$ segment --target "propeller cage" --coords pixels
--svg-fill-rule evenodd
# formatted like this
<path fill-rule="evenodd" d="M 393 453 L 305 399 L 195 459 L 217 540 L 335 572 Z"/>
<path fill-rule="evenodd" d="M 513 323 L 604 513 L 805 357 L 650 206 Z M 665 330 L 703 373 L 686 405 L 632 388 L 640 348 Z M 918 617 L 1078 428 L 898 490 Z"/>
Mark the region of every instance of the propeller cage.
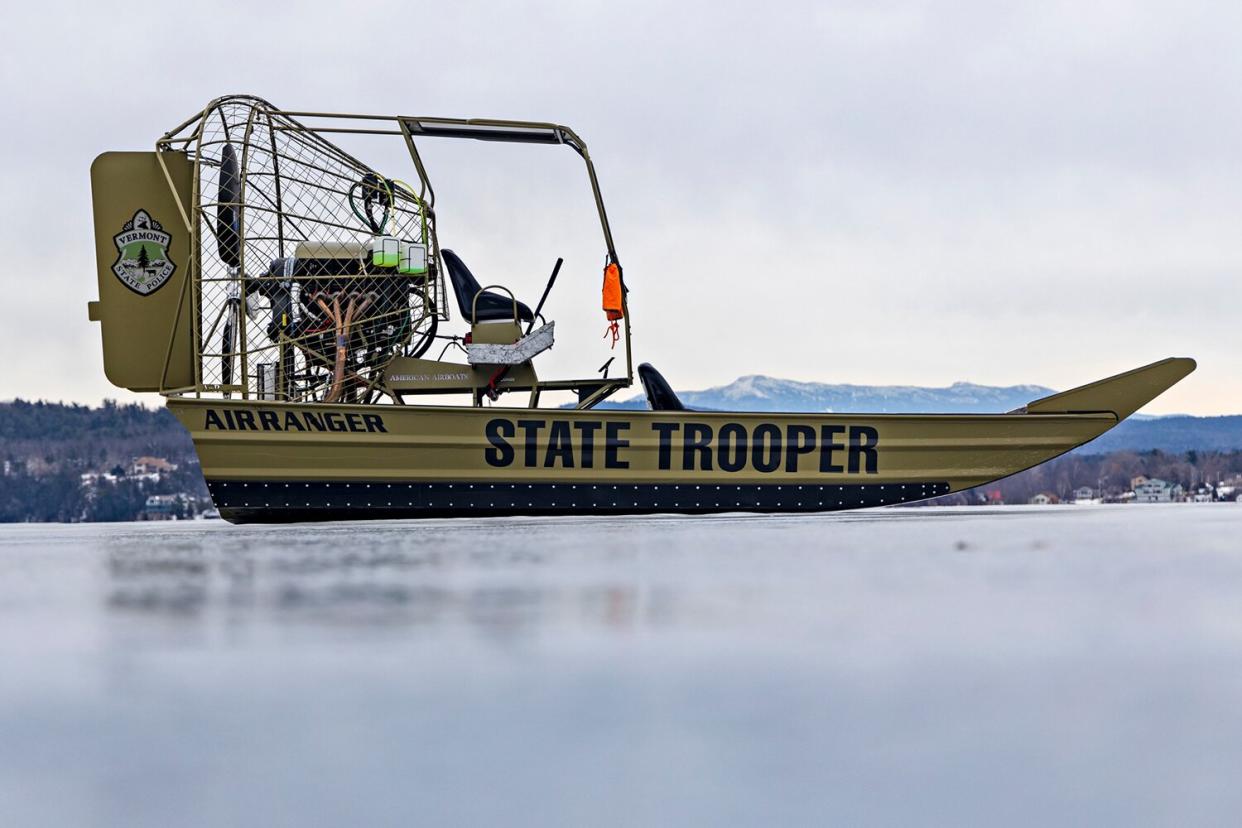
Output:
<path fill-rule="evenodd" d="M 197 356 L 196 390 L 203 394 L 292 401 L 371 402 L 388 393 L 383 384 L 383 370 L 395 356 L 420 356 L 432 343 L 439 321 L 447 318 L 447 304 L 429 187 L 408 130 L 404 136 L 417 173 L 416 187 L 385 176 L 326 139 L 324 133 L 359 130 L 314 129 L 256 97 L 221 98 L 159 142 L 159 149 L 186 152 L 194 167 L 193 197 L 187 213 L 193 238 L 192 309 Z"/>

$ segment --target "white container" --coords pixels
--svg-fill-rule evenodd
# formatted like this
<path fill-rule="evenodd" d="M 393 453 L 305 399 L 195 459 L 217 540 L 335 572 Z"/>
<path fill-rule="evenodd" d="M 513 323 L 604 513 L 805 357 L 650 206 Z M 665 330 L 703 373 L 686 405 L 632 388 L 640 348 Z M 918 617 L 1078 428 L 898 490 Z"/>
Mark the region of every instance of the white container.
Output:
<path fill-rule="evenodd" d="M 422 244 L 401 242 L 398 266 L 398 272 L 403 274 L 420 275 L 427 273 L 427 254 L 426 247 Z"/>
<path fill-rule="evenodd" d="M 376 267 L 391 268 L 397 267 L 399 262 L 401 243 L 396 237 L 388 236 L 377 236 L 372 238 L 371 247 L 371 255 L 372 265 Z"/>

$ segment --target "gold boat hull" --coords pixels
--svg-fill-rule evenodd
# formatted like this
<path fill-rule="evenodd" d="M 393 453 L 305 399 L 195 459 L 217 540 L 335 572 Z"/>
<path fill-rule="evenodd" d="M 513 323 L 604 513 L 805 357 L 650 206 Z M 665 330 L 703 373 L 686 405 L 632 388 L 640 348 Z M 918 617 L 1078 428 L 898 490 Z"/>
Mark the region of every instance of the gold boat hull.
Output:
<path fill-rule="evenodd" d="M 169 398 L 168 406 L 192 435 L 215 505 L 228 521 L 247 522 L 467 516 L 749 512 L 819 512 L 912 502 L 976 486 L 1022 471 L 1092 440 L 1193 370 L 1193 360 L 1171 359 L 1029 404 L 1019 412 L 992 415 L 800 414 L 399 406 L 297 405 L 276 402 Z"/>

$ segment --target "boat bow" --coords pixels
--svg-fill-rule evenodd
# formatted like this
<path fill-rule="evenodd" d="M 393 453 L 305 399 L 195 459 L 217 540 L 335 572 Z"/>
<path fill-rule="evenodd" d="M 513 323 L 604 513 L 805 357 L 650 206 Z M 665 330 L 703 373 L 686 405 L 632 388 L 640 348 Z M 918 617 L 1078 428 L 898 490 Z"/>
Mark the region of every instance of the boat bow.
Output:
<path fill-rule="evenodd" d="M 1145 366 L 1034 401 L 1015 413 L 1036 415 L 1059 414 L 1112 413 L 1121 422 L 1195 370 L 1196 362 L 1189 357 L 1163 359 Z"/>

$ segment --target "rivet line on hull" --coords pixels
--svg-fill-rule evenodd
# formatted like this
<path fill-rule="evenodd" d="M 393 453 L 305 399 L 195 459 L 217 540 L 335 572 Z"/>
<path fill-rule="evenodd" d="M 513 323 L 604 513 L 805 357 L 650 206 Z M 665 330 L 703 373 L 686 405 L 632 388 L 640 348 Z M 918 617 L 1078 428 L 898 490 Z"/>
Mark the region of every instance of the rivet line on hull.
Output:
<path fill-rule="evenodd" d="M 614 514 L 668 512 L 697 513 L 736 511 L 829 511 L 880 506 L 926 499 L 949 492 L 948 482 L 897 484 L 801 484 L 796 489 L 819 496 L 791 501 L 784 484 L 748 484 L 708 487 L 709 495 L 700 484 L 608 484 L 602 491 L 599 484 L 505 483 L 463 484 L 415 482 L 382 484 L 385 490 L 395 489 L 407 496 L 404 505 L 392 499 L 393 491 L 382 496 L 365 491 L 381 484 L 335 481 L 302 481 L 301 496 L 295 499 L 284 492 L 291 484 L 250 481 L 211 480 L 207 483 L 216 504 L 226 518 L 242 521 L 280 521 L 361 517 L 414 517 L 525 514 Z M 256 500 L 250 483 L 269 491 Z"/>

